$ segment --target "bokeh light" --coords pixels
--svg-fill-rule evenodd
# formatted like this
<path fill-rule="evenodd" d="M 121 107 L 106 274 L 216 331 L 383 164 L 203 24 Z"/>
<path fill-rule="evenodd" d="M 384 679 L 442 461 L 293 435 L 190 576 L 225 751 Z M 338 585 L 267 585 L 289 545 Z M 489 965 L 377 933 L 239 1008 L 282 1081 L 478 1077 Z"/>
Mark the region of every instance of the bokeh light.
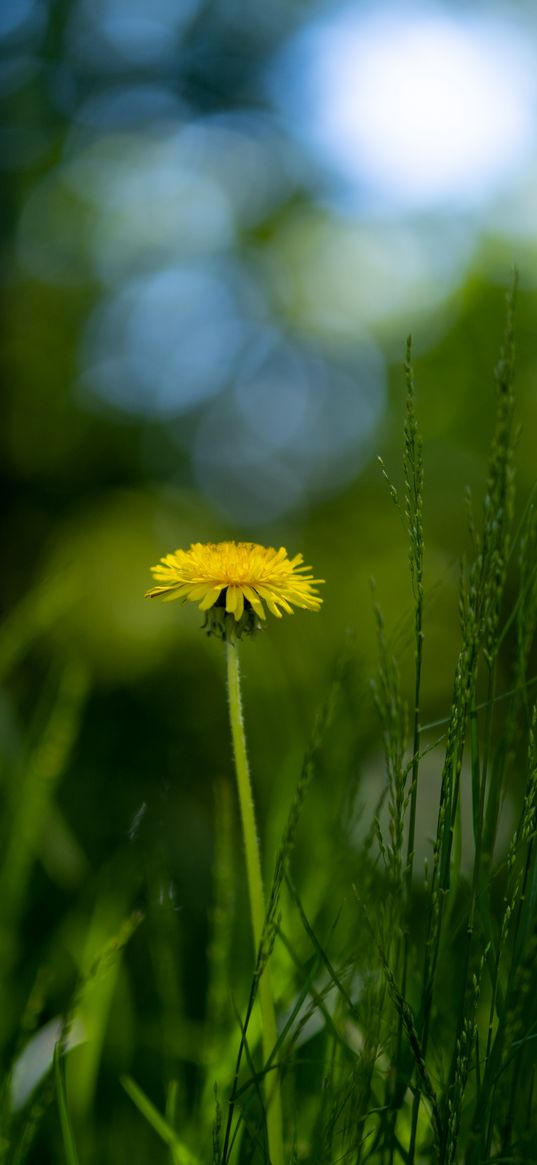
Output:
<path fill-rule="evenodd" d="M 108 298 L 102 299 L 88 323 L 82 350 L 81 388 L 128 413 L 152 417 L 174 416 L 206 400 L 224 387 L 247 333 L 248 321 L 239 302 L 247 298 L 240 272 L 227 263 L 224 269 L 198 264 L 164 268 L 133 278 Z"/>
<path fill-rule="evenodd" d="M 98 417 L 106 424 L 141 428 L 140 467 L 162 483 L 189 484 L 224 520 L 255 527 L 300 514 L 357 479 L 375 451 L 376 435 L 387 414 L 387 364 L 409 328 L 417 329 L 416 351 L 435 345 L 454 316 L 459 287 L 480 262 L 486 239 L 488 262 L 503 262 L 509 246 L 529 248 L 537 234 L 530 155 L 536 140 L 534 48 L 530 14 L 441 4 L 321 5 L 305 12 L 280 3 L 262 18 L 252 13 L 240 24 L 236 6 L 226 2 L 209 26 L 198 0 L 127 4 L 125 0 L 74 0 L 66 12 L 63 60 L 45 71 L 35 52 L 47 9 L 29 1 L 5 16 L 5 35 L 16 43 L 15 65 L 4 73 L 7 92 L 40 83 L 64 123 L 54 155 L 23 184 L 16 233 L 17 278 L 81 304 L 74 323 L 70 381 L 61 388 L 85 427 Z M 18 165 L 15 145 L 5 156 Z"/>
<path fill-rule="evenodd" d="M 300 328 L 336 343 L 355 339 L 366 329 L 388 337 L 414 326 L 416 318 L 431 321 L 459 285 L 463 273 L 469 266 L 476 247 L 475 233 L 469 224 L 460 218 L 444 222 L 442 232 L 435 223 L 427 220 L 393 221 L 382 224 L 331 214 L 319 208 L 310 208 L 284 220 L 274 238 L 269 271 L 275 294 Z"/>
<path fill-rule="evenodd" d="M 0 37 L 12 39 L 31 36 L 42 29 L 47 19 L 47 7 L 46 0 L 5 0 L 0 9 Z"/>
<path fill-rule="evenodd" d="M 357 346 L 349 363 L 330 361 L 316 352 L 294 344 L 273 330 L 258 333 L 240 362 L 232 391 L 214 402 L 200 422 L 194 441 L 194 461 L 198 484 L 216 508 L 239 523 L 258 524 L 275 521 L 288 511 L 309 505 L 317 497 L 337 491 L 357 473 L 385 410 L 385 365 L 379 350 L 370 342 Z"/>
<path fill-rule="evenodd" d="M 340 199 L 392 212 L 433 207 L 462 209 L 490 201 L 527 161 L 536 143 L 535 104 L 535 55 L 526 48 L 521 34 L 510 23 L 433 6 L 395 8 L 386 4 L 366 10 L 347 7 L 307 24 L 282 54 L 271 88 L 287 123 L 315 153 L 323 165 L 333 169 Z"/>
<path fill-rule="evenodd" d="M 112 67 L 116 70 L 119 63 L 150 67 L 172 60 L 177 51 L 179 36 L 187 26 L 198 8 L 198 0 L 153 0 L 149 6 L 144 0 L 80 0 L 72 14 L 70 30 L 70 46 L 74 56 L 91 61 L 101 68 Z"/>

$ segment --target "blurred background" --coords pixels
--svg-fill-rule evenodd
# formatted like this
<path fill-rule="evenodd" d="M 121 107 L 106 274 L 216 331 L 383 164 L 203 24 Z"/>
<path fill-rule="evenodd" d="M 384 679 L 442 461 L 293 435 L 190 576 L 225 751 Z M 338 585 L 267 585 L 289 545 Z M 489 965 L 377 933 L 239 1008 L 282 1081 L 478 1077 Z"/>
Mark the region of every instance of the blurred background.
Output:
<path fill-rule="evenodd" d="M 294 0 L 257 4 L 221 0 L 4 0 L 0 16 L 0 85 L 4 109 L 0 156 L 4 192 L 1 215 L 4 557 L 1 586 L 5 617 L 0 662 L 9 679 L 2 697 L 5 821 L 25 821 L 7 902 L 3 957 L 12 975 L 11 1015 L 1 1038 L 12 1056 L 21 1013 L 30 1027 L 55 1018 L 101 948 L 133 908 L 147 912 L 129 947 L 120 996 L 110 986 L 102 1015 L 116 1014 L 111 1033 L 98 1036 L 113 1102 L 101 1114 L 122 1136 L 122 1158 L 143 1151 L 119 1116 L 129 1104 L 116 1083 L 120 1069 L 137 1070 L 156 1100 L 168 1061 L 191 1061 L 205 1005 L 203 968 L 212 896 L 215 826 L 230 770 L 221 646 L 201 635 L 198 610 L 144 601 L 151 565 L 164 553 L 194 541 L 248 539 L 300 551 L 325 583 L 323 613 L 282 620 L 244 649 L 246 713 L 266 851 L 273 853 L 320 700 L 340 655 L 353 643 L 344 704 L 327 763 L 331 797 L 319 781 L 311 794 L 307 829 L 331 836 L 354 781 L 367 805 L 382 773 L 368 680 L 376 665 L 374 600 L 380 602 L 405 675 L 412 668 L 412 614 L 404 530 L 378 467 L 380 453 L 399 487 L 406 335 L 413 333 L 419 416 L 425 439 L 426 618 L 424 718 L 446 715 L 456 651 L 458 563 L 467 545 L 464 491 L 468 484 L 480 502 L 493 423 L 494 380 L 512 268 L 519 266 L 521 283 L 517 324 L 520 439 L 517 478 L 521 507 L 535 479 L 537 248 L 537 13 L 532 3 L 304 3 Z M 98 1054 L 72 1091 L 81 1122 L 99 1089 Z M 162 999 L 168 999 L 167 1047 L 163 1058 Z M 87 1159 L 105 1160 L 88 1131 Z M 44 965 L 48 986 L 35 989 Z"/>

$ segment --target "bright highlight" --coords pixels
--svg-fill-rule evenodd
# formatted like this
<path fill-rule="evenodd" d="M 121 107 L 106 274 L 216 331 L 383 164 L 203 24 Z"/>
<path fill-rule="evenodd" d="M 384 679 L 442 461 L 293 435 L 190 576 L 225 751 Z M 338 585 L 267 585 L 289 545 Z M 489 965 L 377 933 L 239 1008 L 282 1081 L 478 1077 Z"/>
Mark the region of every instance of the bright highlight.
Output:
<path fill-rule="evenodd" d="M 410 8 L 405 15 L 379 9 L 369 17 L 346 10 L 308 29 L 292 43 L 284 72 L 288 87 L 281 99 L 298 107 L 298 117 L 303 136 L 342 177 L 356 184 L 361 193 L 377 194 L 389 205 L 475 204 L 494 193 L 528 157 L 535 141 L 534 98 L 535 63 L 512 24 L 503 27 L 491 20 L 461 20 L 437 10 L 425 12 Z M 294 81 L 290 66 L 295 61 Z"/>

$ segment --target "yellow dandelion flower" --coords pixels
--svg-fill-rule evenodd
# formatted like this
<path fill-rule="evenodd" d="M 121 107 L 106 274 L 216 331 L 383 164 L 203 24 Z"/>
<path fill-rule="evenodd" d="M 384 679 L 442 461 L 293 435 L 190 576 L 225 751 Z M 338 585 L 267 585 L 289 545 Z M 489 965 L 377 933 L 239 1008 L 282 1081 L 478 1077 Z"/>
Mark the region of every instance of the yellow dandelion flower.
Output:
<path fill-rule="evenodd" d="M 291 615 L 294 606 L 318 611 L 323 601 L 313 587 L 325 580 L 313 578 L 310 567 L 304 565 L 301 553 L 290 559 L 284 547 L 278 550 L 253 543 L 228 541 L 215 544 L 193 543 L 188 550 L 179 549 L 163 557 L 157 565 L 151 568 L 156 584 L 146 594 L 149 598 L 162 597 L 166 602 L 176 599 L 197 602 L 200 609 L 210 614 L 207 623 L 209 631 L 226 638 L 226 629 L 238 635 L 255 630 L 257 619 L 266 619 L 264 603 L 272 614 L 280 618 L 283 610 Z"/>

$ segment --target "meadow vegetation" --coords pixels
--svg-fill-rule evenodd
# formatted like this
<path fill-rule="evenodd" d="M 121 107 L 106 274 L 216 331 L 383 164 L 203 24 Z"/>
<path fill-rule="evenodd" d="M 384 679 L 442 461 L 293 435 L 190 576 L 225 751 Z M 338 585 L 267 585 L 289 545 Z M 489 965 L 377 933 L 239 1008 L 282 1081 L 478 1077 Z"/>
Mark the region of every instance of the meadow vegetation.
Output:
<path fill-rule="evenodd" d="M 0 887 L 0 1045 L 2 1061 L 1 1165 L 66 1161 L 67 1165 L 126 1161 L 194 1165 L 268 1162 L 267 1111 L 277 1080 L 282 1100 L 285 1162 L 422 1165 L 512 1165 L 537 1161 L 537 843 L 537 689 L 530 665 L 537 622 L 537 510 L 533 494 L 518 505 L 515 493 L 517 426 L 514 386 L 513 292 L 496 377 L 488 470 L 481 497 L 467 496 L 468 539 L 460 554 L 459 637 L 450 671 L 451 703 L 433 723 L 423 718 L 428 679 L 424 650 L 430 613 L 424 519 L 427 491 L 410 341 L 405 366 L 406 394 L 401 487 L 383 463 L 387 507 L 397 507 L 408 541 L 408 618 L 400 628 L 387 626 L 378 590 L 365 617 L 377 620 L 379 666 L 369 688 L 355 683 L 356 640 L 333 645 L 332 680 L 311 711 L 311 735 L 289 804 L 278 809 L 280 843 L 270 853 L 271 822 L 262 829 L 267 913 L 257 956 L 251 939 L 224 696 L 211 689 L 206 731 L 221 733 L 222 778 L 214 790 L 214 845 L 205 862 L 211 880 L 209 921 L 195 950 L 185 945 L 182 909 L 156 856 L 140 863 L 130 843 L 144 828 L 141 812 L 119 856 L 84 888 L 84 859 L 55 800 L 64 772 L 75 762 L 84 773 L 84 715 L 91 694 L 87 669 L 75 654 L 47 671 L 45 634 L 66 596 L 30 594 L 7 619 L 0 643 L 0 667 L 21 707 L 32 702 L 20 663 L 35 651 L 44 678 L 37 710 L 22 741 L 5 722 Z M 63 878 L 83 887 L 72 911 L 59 915 L 46 877 L 61 850 Z M 260 982 L 269 967 L 279 1032 L 268 1055 L 257 1004 Z M 373 757 L 377 775 L 374 810 L 363 799 L 362 772 Z M 192 842 L 180 818 L 173 824 L 178 851 Z M 127 970 L 132 958 L 138 967 L 134 983 Z M 250 752 L 256 799 L 256 754 Z M 246 717 L 261 716 L 247 700 Z M 285 732 L 277 744 L 285 761 Z"/>

